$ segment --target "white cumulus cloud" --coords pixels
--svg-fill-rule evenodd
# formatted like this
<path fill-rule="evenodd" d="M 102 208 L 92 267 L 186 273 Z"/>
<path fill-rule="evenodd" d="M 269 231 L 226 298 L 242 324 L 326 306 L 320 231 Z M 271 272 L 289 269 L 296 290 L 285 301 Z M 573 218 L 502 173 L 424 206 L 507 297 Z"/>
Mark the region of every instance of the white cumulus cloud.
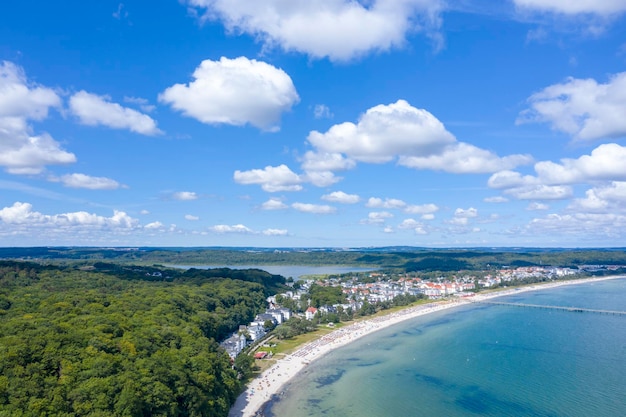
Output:
<path fill-rule="evenodd" d="M 320 205 L 305 203 L 296 202 L 292 204 L 292 208 L 298 211 L 307 213 L 320 214 L 331 214 L 336 212 L 336 208 L 328 205 Z"/>
<path fill-rule="evenodd" d="M 355 194 L 348 194 L 342 191 L 335 191 L 324 195 L 320 198 L 326 201 L 344 204 L 354 204 L 360 202 L 360 197 Z"/>
<path fill-rule="evenodd" d="M 515 188 L 506 190 L 504 192 L 519 200 L 561 200 L 571 198 L 573 195 L 573 189 L 569 186 L 553 186 L 538 184 L 540 185 Z"/>
<path fill-rule="evenodd" d="M 366 224 L 380 224 L 384 223 L 387 219 L 393 218 L 394 216 L 392 213 L 384 211 L 380 212 L 372 212 L 368 213 L 368 215 L 367 219 L 361 221 L 361 223 Z"/>
<path fill-rule="evenodd" d="M 307 151 L 303 157 L 302 168 L 306 171 L 336 171 L 352 169 L 356 166 L 356 161 L 345 157 L 340 153 L 327 153 Z"/>
<path fill-rule="evenodd" d="M 529 175 L 524 176 L 518 172 L 506 170 L 505 171 L 495 172 L 488 180 L 488 186 L 495 189 L 504 189 L 515 188 L 525 186 L 538 185 L 538 179 Z"/>
<path fill-rule="evenodd" d="M 400 100 L 388 105 L 379 105 L 369 109 L 360 118 L 357 124 L 346 122 L 332 126 L 325 134 L 313 130 L 308 137 L 308 142 L 316 148 L 318 152 L 323 152 L 331 154 L 340 153 L 358 161 L 374 163 L 382 163 L 391 161 L 396 155 L 410 155 L 418 153 L 424 153 L 429 154 L 441 151 L 446 144 L 455 142 L 454 136 L 445 129 L 444 125 L 429 112 L 422 109 L 417 109 L 404 100 Z"/>
<path fill-rule="evenodd" d="M 465 226 L 469 224 L 469 219 L 476 218 L 478 215 L 478 210 L 472 207 L 466 209 L 458 208 L 455 210 L 453 218 L 447 221 L 447 223 L 458 226 Z"/>
<path fill-rule="evenodd" d="M 384 51 L 394 48 L 402 47 L 405 43 L 407 34 L 416 31 L 423 31 L 434 41 L 437 48 L 441 47 L 441 36 L 437 33 L 440 23 L 439 12 L 442 6 L 441 0 L 370 0 L 363 2 L 344 0 L 291 0 L 287 2 L 279 0 L 266 0 L 262 2 L 243 0 L 188 0 L 188 4 L 196 8 L 206 10 L 205 18 L 221 21 L 229 31 L 237 33 L 242 32 L 254 36 L 263 42 L 266 47 L 280 46 L 284 50 L 304 53 L 314 58 L 326 57 L 336 61 L 345 61 L 372 51 Z"/>
<path fill-rule="evenodd" d="M 537 11 L 559 13 L 570 15 L 579 14 L 590 14 L 607 15 L 626 12 L 626 3 L 622 0 L 513 0 L 515 4 L 518 8 Z"/>
<path fill-rule="evenodd" d="M 31 128 L 24 125 L 25 129 L 12 130 L 12 126 L 5 126 L 6 119 L 0 118 L 0 166 L 4 166 L 6 171 L 12 174 L 37 174 L 42 172 L 47 165 L 69 164 L 77 161 L 75 155 L 62 149 L 59 143 L 54 140 L 48 133 L 42 133 L 38 135 L 31 135 Z"/>
<path fill-rule="evenodd" d="M 527 155 L 514 155 L 499 157 L 491 152 L 457 140 L 438 119 L 426 110 L 413 107 L 404 99 L 388 105 L 380 105 L 370 108 L 360 117 L 357 123 L 346 122 L 334 125 L 325 133 L 314 131 L 309 133 L 307 140 L 315 149 L 305 154 L 303 166 L 304 170 L 326 169 L 332 171 L 353 168 L 356 162 L 375 163 L 385 163 L 397 160 L 398 164 L 412 168 L 436 170 L 454 173 L 479 173 L 494 172 L 532 162 L 532 158 Z"/>
<path fill-rule="evenodd" d="M 95 177 L 80 173 L 73 173 L 64 175 L 58 178 L 54 177 L 50 177 L 50 181 L 57 182 L 61 182 L 64 186 L 72 188 L 83 188 L 97 190 L 113 190 L 124 186 L 123 185 L 112 179 L 104 177 Z"/>
<path fill-rule="evenodd" d="M 194 80 L 186 84 L 176 84 L 168 88 L 159 95 L 159 101 L 171 105 L 171 107 L 187 116 L 208 124 L 226 124 L 238 126 L 249 124 L 264 130 L 277 131 L 281 114 L 299 102 L 299 97 L 291 79 L 283 70 L 263 62 L 242 57 L 231 59 L 223 57 L 218 61 L 204 60 L 193 74 Z"/>
<path fill-rule="evenodd" d="M 302 176 L 303 180 L 319 187 L 326 187 L 336 183 L 342 179 L 342 178 L 335 175 L 333 171 L 340 171 L 350 169 L 356 166 L 356 162 L 338 153 L 318 153 L 307 151 L 302 159 L 302 168 L 305 172 Z"/>
<path fill-rule="evenodd" d="M 155 120 L 150 117 L 136 110 L 125 107 L 110 101 L 110 97 L 106 96 L 101 96 L 84 91 L 80 91 L 72 96 L 69 101 L 69 106 L 72 113 L 79 119 L 80 123 L 91 126 L 104 126 L 116 129 L 127 129 L 134 132 L 146 135 L 154 135 L 163 133 L 157 127 Z"/>
<path fill-rule="evenodd" d="M 0 166 L 5 167 L 6 171 L 13 174 L 36 174 L 42 172 L 46 165 L 68 164 L 76 162 L 75 155 L 62 149 L 60 144 L 53 139 L 47 132 L 35 134 L 28 120 L 41 120 L 47 117 L 50 108 L 60 108 L 62 99 L 52 89 L 29 82 L 22 68 L 8 61 L 3 61 L 0 67 Z"/>
<path fill-rule="evenodd" d="M 409 218 L 404 220 L 398 225 L 398 229 L 407 229 L 412 230 L 417 234 L 423 235 L 428 234 L 428 233 L 424 225 L 424 224 L 421 223 L 411 218 Z"/>
<path fill-rule="evenodd" d="M 467 143 L 459 142 L 446 146 L 440 153 L 422 156 L 400 156 L 398 164 L 411 168 L 420 169 L 428 169 L 436 171 L 442 171 L 459 174 L 476 173 L 489 173 L 512 168 L 517 166 L 531 163 L 533 158 L 529 155 L 515 155 L 500 157 L 490 151 L 482 149 Z"/>
<path fill-rule="evenodd" d="M 454 216 L 458 218 L 473 218 L 478 216 L 478 210 L 472 207 L 471 207 L 467 209 L 457 208 L 455 211 Z"/>
<path fill-rule="evenodd" d="M 234 179 L 237 183 L 246 185 L 255 184 L 261 185 L 262 189 L 268 192 L 293 191 L 300 191 L 302 188 L 301 184 L 302 180 L 299 175 L 290 170 L 286 165 L 282 164 L 276 167 L 268 166 L 263 169 L 255 169 L 247 171 L 242 171 L 236 170 L 234 174 Z"/>
<path fill-rule="evenodd" d="M 626 215 L 623 213 L 587 213 L 557 214 L 553 213 L 541 218 L 535 218 L 528 224 L 524 231 L 528 235 L 567 236 L 572 237 L 577 244 L 587 241 L 592 241 L 595 239 L 622 239 L 626 238 Z"/>
<path fill-rule="evenodd" d="M 430 204 L 416 205 L 412 205 L 406 206 L 404 210 L 406 213 L 415 214 L 422 214 L 422 215 L 435 213 L 439 211 L 439 207 L 435 204 L 429 203 Z"/>
<path fill-rule="evenodd" d="M 289 206 L 287 205 L 281 200 L 277 198 L 271 198 L 265 202 L 261 205 L 261 209 L 266 210 L 283 210 L 288 208 Z"/>
<path fill-rule="evenodd" d="M 559 163 L 548 161 L 537 162 L 534 167 L 536 175 L 523 175 L 518 172 L 505 170 L 495 173 L 488 180 L 488 187 L 502 190 L 506 194 L 518 199 L 539 200 L 567 199 L 573 196 L 572 184 L 594 183 L 604 181 L 626 181 L 626 147 L 613 143 L 609 143 L 598 146 L 588 155 L 583 155 L 576 159 L 570 158 L 561 159 Z"/>
<path fill-rule="evenodd" d="M 249 234 L 254 233 L 254 231 L 242 224 L 229 225 L 219 224 L 221 225 L 216 225 L 209 228 L 211 231 L 222 234 L 231 233 L 238 233 Z"/>
<path fill-rule="evenodd" d="M 41 120 L 47 118 L 50 107 L 60 107 L 61 100 L 54 90 L 28 82 L 25 73 L 22 68 L 8 61 L 3 61 L 0 67 L 0 118 L 13 117 L 36 120 Z"/>
<path fill-rule="evenodd" d="M 521 175 L 520 173 L 512 171 L 502 171 L 494 174 L 488 179 L 488 186 L 497 189 L 501 189 L 505 193 L 516 199 L 525 200 L 557 200 L 570 198 L 573 194 L 573 190 L 570 186 L 562 185 L 549 185 L 543 184 L 539 178 L 528 175 Z"/>
<path fill-rule="evenodd" d="M 374 208 L 397 209 L 403 208 L 407 206 L 406 202 L 398 199 L 388 198 L 384 200 L 380 198 L 372 197 L 367 200 L 366 207 Z"/>
<path fill-rule="evenodd" d="M 183 217 L 187 220 L 190 221 L 198 221 L 200 219 L 199 217 L 194 215 L 187 214 Z"/>
<path fill-rule="evenodd" d="M 532 95 L 528 100 L 530 108 L 522 112 L 518 119 L 518 123 L 533 122 L 545 122 L 550 124 L 553 129 L 567 133 L 577 140 L 592 140 L 622 137 L 626 135 L 626 118 L 622 116 L 626 113 L 626 72 L 622 72 L 611 77 L 607 83 L 602 84 L 593 79 L 582 79 L 568 78 L 565 82 L 549 86 L 539 92 Z"/>
<path fill-rule="evenodd" d="M 184 201 L 188 201 L 197 200 L 198 196 L 196 192 L 184 191 L 180 191 L 182 192 L 176 192 L 172 194 L 172 198 L 176 200 Z"/>
<path fill-rule="evenodd" d="M 615 213 L 621 213 L 626 215 L 626 182 L 622 181 L 613 181 L 609 184 L 601 185 L 587 190 L 584 198 L 575 199 L 567 209 L 577 212 Z"/>
<path fill-rule="evenodd" d="M 341 177 L 337 177 L 333 172 L 329 171 L 309 171 L 301 176 L 303 182 L 308 182 L 318 187 L 326 187 L 334 184 L 341 180 Z"/>
<path fill-rule="evenodd" d="M 594 193 L 600 198 L 610 201 L 618 202 L 622 203 L 626 203 L 626 181 L 613 181 L 609 184 L 604 186 L 597 187 L 593 189 Z"/>
<path fill-rule="evenodd" d="M 154 221 L 156 222 L 152 222 L 145 225 L 144 228 L 150 230 L 157 230 L 162 229 L 164 228 L 164 224 L 158 221 Z"/>
<path fill-rule="evenodd" d="M 131 230 L 137 228 L 139 225 L 137 220 L 130 217 L 124 212 L 115 210 L 112 217 L 106 217 L 83 211 L 49 215 L 34 211 L 31 203 L 16 202 L 12 206 L 4 208 L 0 210 L 0 220 L 7 224 L 28 226 L 37 228 L 54 229 L 63 229 L 66 231 L 74 229 L 122 229 Z"/>
<path fill-rule="evenodd" d="M 278 229 L 268 228 L 270 229 L 265 229 L 262 233 L 267 236 L 285 236 L 288 234 L 288 230 L 284 229 Z"/>
<path fill-rule="evenodd" d="M 549 161 L 543 161 L 535 164 L 535 168 L 539 181 L 548 184 L 572 184 L 600 180 L 626 180 L 626 147 L 613 143 L 607 143 L 599 146 L 593 150 L 590 155 L 583 155 L 577 159 L 562 159 L 560 164 Z"/>

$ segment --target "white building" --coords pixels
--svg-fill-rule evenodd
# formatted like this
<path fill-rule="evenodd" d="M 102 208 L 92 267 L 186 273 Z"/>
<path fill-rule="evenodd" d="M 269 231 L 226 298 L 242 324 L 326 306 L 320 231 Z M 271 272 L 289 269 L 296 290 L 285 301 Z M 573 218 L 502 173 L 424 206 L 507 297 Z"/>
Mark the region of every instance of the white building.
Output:
<path fill-rule="evenodd" d="M 220 344 L 227 352 L 233 361 L 239 353 L 246 347 L 247 341 L 245 335 L 236 333 L 235 334 L 221 343 Z"/>
<path fill-rule="evenodd" d="M 247 331 L 252 341 L 256 341 L 262 338 L 266 333 L 263 324 L 252 324 L 247 327 Z"/>

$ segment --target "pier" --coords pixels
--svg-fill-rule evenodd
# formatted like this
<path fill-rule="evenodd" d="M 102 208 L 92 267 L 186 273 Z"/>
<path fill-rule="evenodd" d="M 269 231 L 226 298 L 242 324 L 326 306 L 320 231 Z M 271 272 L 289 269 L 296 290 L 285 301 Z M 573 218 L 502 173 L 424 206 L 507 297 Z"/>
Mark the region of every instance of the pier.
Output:
<path fill-rule="evenodd" d="M 511 306 L 529 308 L 549 309 L 554 310 L 558 310 L 570 312 L 587 313 L 605 314 L 612 315 L 617 315 L 626 316 L 626 311 L 605 310 L 574 307 L 560 306 L 544 305 L 521 303 L 507 302 L 484 300 L 472 300 L 472 303 Z"/>

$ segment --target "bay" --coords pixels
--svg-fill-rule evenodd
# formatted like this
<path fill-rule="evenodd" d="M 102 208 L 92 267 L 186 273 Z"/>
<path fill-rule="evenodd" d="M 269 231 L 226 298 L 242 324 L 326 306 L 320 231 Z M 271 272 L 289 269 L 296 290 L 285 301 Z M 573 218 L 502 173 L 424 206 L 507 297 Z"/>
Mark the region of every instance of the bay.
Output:
<path fill-rule="evenodd" d="M 342 266 L 314 266 L 292 265 L 167 265 L 168 267 L 186 269 L 194 268 L 201 269 L 227 268 L 232 269 L 258 269 L 263 270 L 275 275 L 281 275 L 287 278 L 292 277 L 295 281 L 308 275 L 323 275 L 342 274 L 352 272 L 364 272 L 377 270 L 374 268 L 369 268 Z"/>
<path fill-rule="evenodd" d="M 409 416 L 624 416 L 626 412 L 626 316 L 494 305 L 470 305 L 417 318 L 380 331 L 334 351 L 311 364 L 287 385 L 283 395 L 265 410 L 265 416 L 311 417 L 324 416 L 366 417 Z M 626 279 L 618 279 L 511 295 L 497 300 L 531 304 L 573 306 L 583 308 L 626 311 Z"/>

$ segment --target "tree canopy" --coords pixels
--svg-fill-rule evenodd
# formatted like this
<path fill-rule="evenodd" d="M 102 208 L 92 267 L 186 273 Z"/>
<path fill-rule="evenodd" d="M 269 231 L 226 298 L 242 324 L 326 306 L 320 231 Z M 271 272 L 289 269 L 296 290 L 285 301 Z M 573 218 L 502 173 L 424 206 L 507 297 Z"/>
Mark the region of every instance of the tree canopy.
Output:
<path fill-rule="evenodd" d="M 0 259 L 5 258 L 32 260 L 42 260 L 100 262 L 115 262 L 115 264 L 133 264 L 144 263 L 190 265 L 344 265 L 378 268 L 394 268 L 399 270 L 424 272 L 431 271 L 478 270 L 508 266 L 539 265 L 561 266 L 563 267 L 587 264 L 622 265 L 626 264 L 626 252 L 624 248 L 588 249 L 542 248 L 493 248 L 459 249 L 431 249 L 411 247 L 367 248 L 347 250 L 325 249 L 291 249 L 277 250 L 269 248 L 86 248 L 79 247 L 45 247 L 41 248 L 0 248 Z"/>
<path fill-rule="evenodd" d="M 200 274 L 182 274 L 173 281 L 137 278 L 147 276 L 145 271 L 117 276 L 111 271 L 83 270 L 18 262 L 0 262 L 0 417 L 145 416 L 226 416 L 242 385 L 226 354 L 216 342 L 250 320 L 265 307 L 266 286 L 258 282 L 259 272 L 237 273 L 238 279 L 215 276 L 201 278 Z"/>

